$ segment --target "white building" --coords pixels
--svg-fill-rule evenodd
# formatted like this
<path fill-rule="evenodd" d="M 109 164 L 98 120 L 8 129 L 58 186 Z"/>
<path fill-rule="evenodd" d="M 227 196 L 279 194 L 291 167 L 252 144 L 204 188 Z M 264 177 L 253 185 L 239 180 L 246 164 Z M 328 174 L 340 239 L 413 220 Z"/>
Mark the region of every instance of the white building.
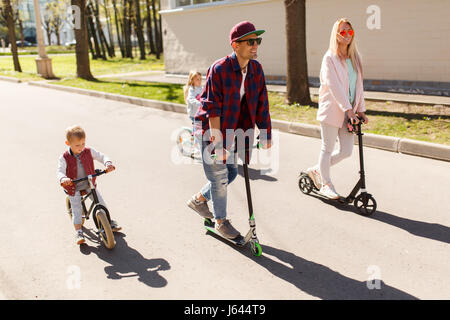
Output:
<path fill-rule="evenodd" d="M 318 77 L 322 58 L 328 47 L 331 29 L 337 18 L 346 17 L 351 21 L 355 30 L 358 47 L 362 55 L 366 89 L 400 91 L 450 95 L 450 24 L 447 19 L 450 8 L 450 0 L 339 0 L 306 0 L 306 24 L 308 69 L 311 83 L 318 86 Z M 284 82 L 286 74 L 286 45 L 284 0 L 161 0 L 161 9 L 166 73 L 185 74 L 191 69 L 197 69 L 204 74 L 212 62 L 230 53 L 229 32 L 232 26 L 241 21 L 248 20 L 254 23 L 257 29 L 265 29 L 258 59 L 262 63 L 268 82 Z"/>

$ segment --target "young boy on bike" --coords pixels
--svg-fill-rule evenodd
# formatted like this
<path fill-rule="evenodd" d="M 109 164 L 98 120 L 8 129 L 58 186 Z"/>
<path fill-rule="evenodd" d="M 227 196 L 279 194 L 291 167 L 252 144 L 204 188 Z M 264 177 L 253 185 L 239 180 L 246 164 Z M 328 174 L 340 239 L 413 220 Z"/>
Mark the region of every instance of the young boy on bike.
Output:
<path fill-rule="evenodd" d="M 81 201 L 82 195 L 89 192 L 89 185 L 88 181 L 83 181 L 75 185 L 72 180 L 83 178 L 95 173 L 94 160 L 97 160 L 106 166 L 106 172 L 116 170 L 109 158 L 100 152 L 85 146 L 86 135 L 84 130 L 79 126 L 73 126 L 66 129 L 66 145 L 70 147 L 59 157 L 57 175 L 58 181 L 65 190 L 69 197 L 70 203 L 72 210 L 72 218 L 76 232 L 76 243 L 80 245 L 86 242 L 82 230 L 82 206 Z M 115 221 L 111 220 L 111 227 L 113 231 L 122 230 Z M 99 203 L 106 207 L 102 197 L 97 188 Z M 95 177 L 93 181 L 95 184 Z"/>

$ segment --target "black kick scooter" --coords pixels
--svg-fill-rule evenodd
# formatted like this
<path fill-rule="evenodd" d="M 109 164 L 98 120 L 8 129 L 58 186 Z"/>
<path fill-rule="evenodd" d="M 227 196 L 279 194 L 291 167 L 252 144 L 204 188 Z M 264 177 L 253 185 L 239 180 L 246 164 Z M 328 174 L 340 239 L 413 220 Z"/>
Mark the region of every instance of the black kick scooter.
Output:
<path fill-rule="evenodd" d="M 377 204 L 373 196 L 366 191 L 363 152 L 363 143 L 362 138 L 363 134 L 361 130 L 362 119 L 358 117 L 359 121 L 358 124 L 351 124 L 352 130 L 349 130 L 358 136 L 360 170 L 360 178 L 351 192 L 347 197 L 339 197 L 336 201 L 345 204 L 349 204 L 353 202 L 359 213 L 365 216 L 369 216 L 375 212 L 377 207 Z M 323 197 L 311 179 L 306 172 L 301 172 L 299 180 L 299 188 L 305 195 L 313 192 Z M 360 195 L 356 196 L 359 190 L 361 191 Z"/>

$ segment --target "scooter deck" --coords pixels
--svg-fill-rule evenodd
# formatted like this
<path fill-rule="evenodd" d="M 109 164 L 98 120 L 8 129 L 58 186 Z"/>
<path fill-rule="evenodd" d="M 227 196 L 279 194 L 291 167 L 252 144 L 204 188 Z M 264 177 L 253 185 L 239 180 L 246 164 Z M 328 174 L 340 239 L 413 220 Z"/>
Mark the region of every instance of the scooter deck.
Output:
<path fill-rule="evenodd" d="M 223 237 L 215 228 L 215 222 L 209 219 L 205 219 L 204 221 L 204 225 L 205 229 L 211 232 L 228 241 L 234 244 L 234 245 L 242 247 L 243 246 L 246 244 L 244 237 L 241 235 L 240 234 L 237 238 L 231 239 Z"/>
<path fill-rule="evenodd" d="M 312 192 L 316 195 L 326 200 L 335 201 L 336 201 L 343 204 L 348 204 L 351 202 L 349 202 L 347 197 L 339 196 L 339 198 L 337 199 L 332 199 L 328 198 L 322 194 L 321 194 L 319 189 L 313 184 L 313 186 L 311 192 Z M 307 173 L 303 171 L 300 174 L 300 176 L 304 175 L 310 179 Z"/>

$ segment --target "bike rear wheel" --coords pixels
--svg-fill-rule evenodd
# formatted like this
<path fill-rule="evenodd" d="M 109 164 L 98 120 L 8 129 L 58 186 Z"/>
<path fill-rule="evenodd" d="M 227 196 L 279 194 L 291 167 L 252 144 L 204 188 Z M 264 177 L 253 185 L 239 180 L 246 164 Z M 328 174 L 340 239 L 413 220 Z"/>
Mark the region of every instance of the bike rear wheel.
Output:
<path fill-rule="evenodd" d="M 70 202 L 69 197 L 66 197 L 66 206 L 67 212 L 71 221 L 73 220 L 72 217 L 72 210 Z M 85 222 L 85 218 L 86 214 L 84 211 L 82 214 L 82 224 L 83 226 Z"/>
<path fill-rule="evenodd" d="M 101 239 L 105 246 L 109 249 L 113 249 L 115 246 L 115 241 L 114 236 L 107 214 L 104 210 L 105 209 L 101 208 L 96 210 L 95 215 L 96 218 L 99 235 Z"/>

